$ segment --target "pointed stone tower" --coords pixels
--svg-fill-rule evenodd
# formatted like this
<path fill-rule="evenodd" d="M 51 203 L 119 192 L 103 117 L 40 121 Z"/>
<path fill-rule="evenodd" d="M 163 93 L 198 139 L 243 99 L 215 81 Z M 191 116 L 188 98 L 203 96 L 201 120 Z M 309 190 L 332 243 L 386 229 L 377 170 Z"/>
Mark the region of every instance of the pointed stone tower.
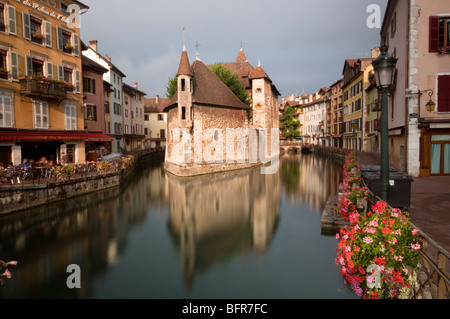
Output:
<path fill-rule="evenodd" d="M 178 96 L 178 115 L 180 126 L 183 128 L 192 128 L 193 122 L 193 74 L 185 47 L 183 49 L 177 74 L 178 88 L 177 92 Z"/>

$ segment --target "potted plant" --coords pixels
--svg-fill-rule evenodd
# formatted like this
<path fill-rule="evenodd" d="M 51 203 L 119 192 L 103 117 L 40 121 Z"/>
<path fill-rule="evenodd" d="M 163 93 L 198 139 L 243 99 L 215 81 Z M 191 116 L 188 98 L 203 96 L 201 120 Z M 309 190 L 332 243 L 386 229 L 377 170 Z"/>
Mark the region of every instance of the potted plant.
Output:
<path fill-rule="evenodd" d="M 0 68 L 0 75 L 7 75 L 8 73 L 8 72 L 5 68 L 1 67 Z"/>
<path fill-rule="evenodd" d="M 38 30 L 33 32 L 32 33 L 32 37 L 35 39 L 41 40 L 45 37 L 44 36 L 41 32 L 42 31 Z"/>
<path fill-rule="evenodd" d="M 64 49 L 68 51 L 72 51 L 73 50 L 73 46 L 70 44 L 65 44 Z"/>
<path fill-rule="evenodd" d="M 438 48 L 438 53 L 436 54 L 441 55 L 450 54 L 450 45 L 448 46 L 440 46 L 442 47 Z"/>

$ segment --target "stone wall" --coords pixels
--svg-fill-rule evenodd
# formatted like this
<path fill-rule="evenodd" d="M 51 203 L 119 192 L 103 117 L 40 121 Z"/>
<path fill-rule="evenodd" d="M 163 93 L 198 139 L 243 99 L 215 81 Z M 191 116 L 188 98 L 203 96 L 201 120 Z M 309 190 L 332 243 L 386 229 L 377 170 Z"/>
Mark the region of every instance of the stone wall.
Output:
<path fill-rule="evenodd" d="M 2 186 L 0 188 L 0 216 L 3 215 L 16 212 L 43 205 L 53 202 L 65 200 L 73 197 L 83 195 L 105 189 L 116 187 L 122 184 L 129 182 L 142 164 L 147 162 L 162 161 L 164 155 L 164 151 L 156 151 L 137 155 L 135 165 L 125 170 L 109 173 L 105 175 L 99 175 L 87 176 L 75 178 L 69 181 L 63 181 L 51 182 L 43 184 L 25 184 Z"/>

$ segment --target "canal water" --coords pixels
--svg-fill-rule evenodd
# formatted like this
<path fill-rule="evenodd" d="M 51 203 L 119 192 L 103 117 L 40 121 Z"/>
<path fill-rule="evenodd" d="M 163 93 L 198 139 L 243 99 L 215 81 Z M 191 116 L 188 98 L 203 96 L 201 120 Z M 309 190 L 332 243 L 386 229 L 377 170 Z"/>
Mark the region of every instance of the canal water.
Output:
<path fill-rule="evenodd" d="M 322 234 L 320 219 L 329 194 L 337 194 L 341 176 L 342 165 L 322 156 L 286 154 L 281 157 L 278 174 L 262 175 L 259 168 L 192 178 L 180 178 L 165 174 L 161 163 L 153 164 L 138 170 L 132 181 L 122 186 L 0 218 L 0 260 L 18 260 L 17 267 L 10 267 L 13 276 L 0 289 L 0 298 L 91 298 L 182 299 L 186 298 L 229 299 L 329 299 L 356 298 L 345 284 L 335 263 L 337 240 L 333 234 Z M 69 265 L 79 265 L 81 288 L 68 289 L 67 278 L 75 273 L 66 271 Z"/>

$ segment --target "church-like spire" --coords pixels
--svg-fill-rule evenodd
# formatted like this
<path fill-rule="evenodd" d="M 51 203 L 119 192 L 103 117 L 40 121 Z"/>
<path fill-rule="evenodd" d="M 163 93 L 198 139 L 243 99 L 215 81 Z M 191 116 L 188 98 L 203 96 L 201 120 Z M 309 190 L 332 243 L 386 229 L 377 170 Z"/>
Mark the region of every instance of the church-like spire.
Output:
<path fill-rule="evenodd" d="M 177 76 L 182 75 L 187 75 L 191 76 L 193 75 L 191 67 L 189 61 L 187 53 L 185 48 L 184 46 L 182 53 L 180 61 L 179 68 L 177 74 Z"/>
<path fill-rule="evenodd" d="M 247 62 L 247 59 L 243 51 L 242 46 L 241 48 L 235 62 L 237 63 L 242 62 Z"/>

